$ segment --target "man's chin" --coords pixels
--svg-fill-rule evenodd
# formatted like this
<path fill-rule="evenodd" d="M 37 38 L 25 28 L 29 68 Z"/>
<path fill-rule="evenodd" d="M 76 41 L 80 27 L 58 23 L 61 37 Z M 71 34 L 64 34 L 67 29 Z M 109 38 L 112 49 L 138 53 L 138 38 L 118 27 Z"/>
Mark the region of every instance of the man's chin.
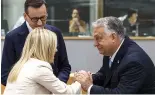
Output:
<path fill-rule="evenodd" d="M 98 52 L 103 55 L 103 52 L 101 51 Z"/>
<path fill-rule="evenodd" d="M 34 27 L 33 29 L 38 28 L 45 28 L 42 26 L 36 26 L 38 27 Z"/>
<path fill-rule="evenodd" d="M 40 27 L 36 27 L 39 28 L 45 28 L 42 26 L 38 26 Z"/>

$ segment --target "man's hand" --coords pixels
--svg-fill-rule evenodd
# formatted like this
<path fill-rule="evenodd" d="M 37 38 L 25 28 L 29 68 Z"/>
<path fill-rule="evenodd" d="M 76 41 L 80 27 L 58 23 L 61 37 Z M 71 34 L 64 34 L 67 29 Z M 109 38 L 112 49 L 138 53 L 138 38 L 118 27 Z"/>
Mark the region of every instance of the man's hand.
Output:
<path fill-rule="evenodd" d="M 93 84 L 92 77 L 91 73 L 89 72 L 87 72 L 83 70 L 80 71 L 75 73 L 74 76 L 75 80 L 79 82 L 81 85 L 83 90 L 87 91 L 89 87 Z"/>

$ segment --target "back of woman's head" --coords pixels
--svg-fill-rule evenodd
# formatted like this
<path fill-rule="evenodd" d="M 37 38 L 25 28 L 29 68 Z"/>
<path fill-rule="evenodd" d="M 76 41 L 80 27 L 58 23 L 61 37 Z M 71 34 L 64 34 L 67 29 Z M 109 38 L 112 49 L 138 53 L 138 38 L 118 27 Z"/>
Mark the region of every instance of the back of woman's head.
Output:
<path fill-rule="evenodd" d="M 28 35 L 26 40 L 25 43 L 22 53 L 21 58 L 19 60 L 12 69 L 10 73 L 9 72 L 8 82 L 12 82 L 16 81 L 20 71 L 24 65 L 30 58 L 34 58 L 44 61 L 51 63 L 55 62 L 54 61 L 54 56 L 56 51 L 57 43 L 57 37 L 55 33 L 45 29 L 39 28 L 37 28 L 35 29 L 28 34 L 30 35 Z M 38 63 L 34 63 L 32 64 L 36 64 Z"/>
<path fill-rule="evenodd" d="M 36 58 L 40 60 L 46 61 L 50 63 L 53 63 L 54 59 L 54 55 L 56 51 L 57 42 L 57 38 L 55 33 L 50 31 L 46 29 L 38 28 L 35 29 L 29 33 L 29 34 L 27 38 L 23 49 L 22 56 L 23 58 L 27 57 L 25 58 Z"/>

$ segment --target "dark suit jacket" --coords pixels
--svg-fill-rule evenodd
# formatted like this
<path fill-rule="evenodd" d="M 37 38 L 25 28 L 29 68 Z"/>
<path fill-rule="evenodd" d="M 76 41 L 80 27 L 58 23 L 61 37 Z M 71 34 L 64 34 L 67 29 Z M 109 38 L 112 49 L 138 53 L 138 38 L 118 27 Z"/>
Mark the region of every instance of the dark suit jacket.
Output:
<path fill-rule="evenodd" d="M 6 85 L 7 78 L 10 71 L 13 66 L 19 59 L 25 42 L 26 38 L 29 33 L 26 23 L 23 23 L 21 26 L 10 32 L 6 35 L 5 40 L 3 52 L 2 59 L 1 67 L 2 65 L 1 74 L 1 81 L 3 85 Z M 68 59 L 65 44 L 60 30 L 57 28 L 53 26 L 47 25 L 45 25 L 45 28 L 52 31 L 56 33 L 58 41 L 58 45 L 57 48 L 58 50 L 55 56 L 54 65 L 52 65 L 54 72 L 55 75 L 61 80 L 65 82 L 68 80 L 71 69 L 71 67 L 68 61 Z"/>
<path fill-rule="evenodd" d="M 127 94 L 135 93 L 133 94 L 142 93 L 155 93 L 155 67 L 149 56 L 140 48 L 137 44 L 127 37 L 125 37 L 125 39 L 122 45 L 116 55 L 112 64 L 112 66 L 113 67 L 109 68 L 109 57 L 107 56 L 106 55 L 103 59 L 103 65 L 99 71 L 95 74 L 93 76 L 93 81 L 94 85 L 92 87 L 90 91 L 91 94 L 118 94 L 129 93 Z"/>

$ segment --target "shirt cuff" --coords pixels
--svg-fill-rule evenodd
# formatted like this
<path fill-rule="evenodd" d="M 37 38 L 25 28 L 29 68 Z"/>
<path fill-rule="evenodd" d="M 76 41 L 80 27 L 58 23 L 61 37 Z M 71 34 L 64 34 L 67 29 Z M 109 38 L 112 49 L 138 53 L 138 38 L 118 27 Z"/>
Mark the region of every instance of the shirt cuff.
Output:
<path fill-rule="evenodd" d="M 90 95 L 90 91 L 92 86 L 93 86 L 93 84 L 89 86 L 87 93 L 87 95 Z"/>

